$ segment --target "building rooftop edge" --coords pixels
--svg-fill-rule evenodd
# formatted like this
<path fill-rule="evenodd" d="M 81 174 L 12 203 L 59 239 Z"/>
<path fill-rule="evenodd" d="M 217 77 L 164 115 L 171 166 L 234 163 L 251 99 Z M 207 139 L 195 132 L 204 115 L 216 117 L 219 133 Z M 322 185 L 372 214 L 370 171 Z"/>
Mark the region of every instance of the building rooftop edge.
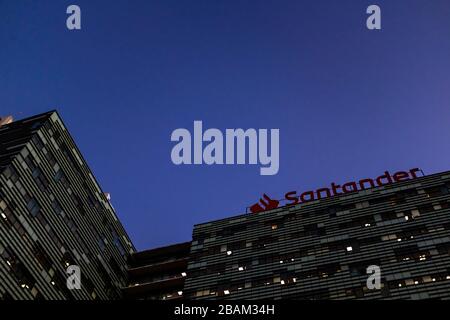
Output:
<path fill-rule="evenodd" d="M 284 210 L 289 207 L 293 207 L 301 205 L 318 203 L 338 199 L 345 196 L 355 195 L 369 190 L 373 191 L 380 190 L 386 187 L 394 187 L 401 184 L 406 184 L 432 177 L 441 175 L 450 174 L 450 169 L 445 171 L 437 172 L 412 179 L 404 181 L 398 182 L 394 182 L 388 185 L 378 186 L 377 187 L 364 190 L 359 190 L 355 192 L 344 194 L 334 196 L 322 199 L 318 199 L 304 203 L 300 203 L 295 205 L 287 205 L 281 206 L 277 208 L 257 213 L 242 213 L 227 217 L 196 224 L 194 224 L 194 229 L 197 227 L 207 225 L 211 223 L 224 222 L 228 220 L 233 220 L 246 217 L 252 215 L 262 215 L 282 210 Z"/>

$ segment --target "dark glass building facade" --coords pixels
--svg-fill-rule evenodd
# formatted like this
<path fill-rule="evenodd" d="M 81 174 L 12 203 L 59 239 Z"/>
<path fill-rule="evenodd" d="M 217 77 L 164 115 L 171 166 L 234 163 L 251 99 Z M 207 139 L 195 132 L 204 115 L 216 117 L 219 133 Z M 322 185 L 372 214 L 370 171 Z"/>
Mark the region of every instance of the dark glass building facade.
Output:
<path fill-rule="evenodd" d="M 135 250 L 108 199 L 97 182 L 57 112 L 50 112 L 0 126 L 0 299 L 47 299 L 51 300 L 80 299 L 116 299 L 121 297 L 121 288 L 127 284 L 126 262 L 128 255 Z M 66 284 L 68 276 L 67 267 L 72 265 L 79 266 L 81 273 L 81 289 L 69 290 Z"/>
<path fill-rule="evenodd" d="M 184 290 L 186 298 L 199 300 L 218 299 L 450 299 L 450 171 L 356 192 L 313 201 L 254 214 L 248 214 L 201 224 L 194 226 L 193 239 Z M 368 289 L 368 266 L 378 266 L 381 271 L 381 287 L 377 289 Z"/>

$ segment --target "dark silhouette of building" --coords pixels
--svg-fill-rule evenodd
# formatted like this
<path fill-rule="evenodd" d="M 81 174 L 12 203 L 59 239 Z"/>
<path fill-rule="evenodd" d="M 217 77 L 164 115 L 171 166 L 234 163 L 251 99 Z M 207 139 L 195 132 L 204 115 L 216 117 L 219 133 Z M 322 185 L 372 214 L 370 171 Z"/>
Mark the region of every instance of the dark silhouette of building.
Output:
<path fill-rule="evenodd" d="M 185 278 L 187 274 L 187 268 L 191 243 L 187 242 L 132 254 L 129 259 L 129 285 L 123 289 L 125 299 L 156 300 L 170 300 L 183 298 L 183 291 Z"/>
<path fill-rule="evenodd" d="M 193 241 L 137 253 L 110 204 L 108 195 L 102 191 L 62 121 L 56 112 L 49 112 L 16 122 L 11 117 L 0 118 L 0 299 L 115 299 L 123 297 L 129 299 L 210 299 L 450 299 L 450 171 L 407 180 L 278 208 L 274 205 L 258 208 L 255 213 L 194 225 Z M 76 265 L 81 269 L 81 289 L 71 291 L 66 284 L 68 267 Z M 380 271 L 380 288 L 371 288 L 366 281 L 372 276 L 367 270 L 376 266 Z"/>
<path fill-rule="evenodd" d="M 53 111 L 18 121 L 7 118 L 0 119 L 0 299 L 116 299 L 121 297 L 121 288 L 127 284 L 126 264 L 127 256 L 135 250 L 106 196 L 100 187 L 57 112 Z M 68 277 L 67 267 L 77 265 L 81 272 L 81 289 L 69 290 L 66 281 Z"/>
<path fill-rule="evenodd" d="M 427 299 L 450 299 L 450 171 L 373 188 L 253 214 L 247 214 L 201 224 L 195 226 L 183 296 L 189 299 Z M 381 271 L 381 288 L 369 288 L 367 282 L 370 275 L 367 271 L 368 266 L 378 266 Z"/>

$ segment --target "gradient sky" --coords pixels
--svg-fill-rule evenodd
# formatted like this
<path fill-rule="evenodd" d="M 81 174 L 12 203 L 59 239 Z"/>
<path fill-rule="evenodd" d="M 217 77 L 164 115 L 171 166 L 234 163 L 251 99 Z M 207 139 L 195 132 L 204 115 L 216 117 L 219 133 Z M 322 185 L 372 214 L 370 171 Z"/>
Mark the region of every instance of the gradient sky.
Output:
<path fill-rule="evenodd" d="M 384 172 L 421 167 L 427 174 L 450 170 L 450 0 L 369 1 L 361 0 L 262 1 L 252 0 L 139 1 L 59 0 L 0 0 L 0 115 L 12 114 L 18 119 L 53 109 L 58 110 L 104 190 L 111 193 L 113 205 L 137 248 L 144 249 L 190 240 L 193 225 L 242 213 L 265 192 L 278 199 L 291 190 L 305 191 L 355 179 L 378 176 Z M 205 128 L 280 128 L 280 170 L 277 176 L 259 176 L 259 166 L 174 166 L 171 161 L 171 132 L 177 128 L 193 129 L 193 120 L 202 120 Z M 376 3 L 382 8 L 382 31 L 368 31 L 365 25 L 367 6 Z M 66 30 L 66 7 L 71 4 L 80 5 L 82 12 L 82 31 Z"/>

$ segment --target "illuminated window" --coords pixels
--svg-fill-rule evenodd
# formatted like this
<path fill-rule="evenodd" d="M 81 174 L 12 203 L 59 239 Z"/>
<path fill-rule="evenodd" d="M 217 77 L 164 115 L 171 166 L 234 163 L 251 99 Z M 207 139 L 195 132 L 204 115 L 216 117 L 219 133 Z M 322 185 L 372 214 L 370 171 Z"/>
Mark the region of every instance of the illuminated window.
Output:
<path fill-rule="evenodd" d="M 397 239 L 397 236 L 395 234 L 391 234 L 391 235 L 382 236 L 382 240 L 384 241 L 393 240 Z"/>
<path fill-rule="evenodd" d="M 62 263 L 65 268 L 66 268 L 72 265 L 75 265 L 75 261 L 72 256 L 69 252 L 65 252 L 63 256 Z"/>

